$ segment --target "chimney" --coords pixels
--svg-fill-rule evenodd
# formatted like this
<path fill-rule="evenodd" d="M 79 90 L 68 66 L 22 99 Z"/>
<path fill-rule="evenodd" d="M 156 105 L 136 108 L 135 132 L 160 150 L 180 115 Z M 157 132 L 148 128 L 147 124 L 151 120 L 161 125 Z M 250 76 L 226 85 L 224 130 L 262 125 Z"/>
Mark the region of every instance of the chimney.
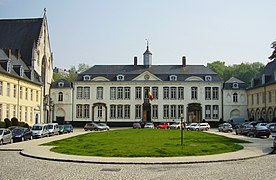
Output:
<path fill-rule="evenodd" d="M 186 65 L 186 56 L 183 56 L 182 59 L 182 66 L 185 67 Z"/>
<path fill-rule="evenodd" d="M 5 52 L 9 59 L 11 59 L 11 50 L 12 49 L 8 48 L 4 50 L 6 51 Z"/>
<path fill-rule="evenodd" d="M 134 65 L 137 66 L 137 60 L 138 62 L 137 57 L 137 56 L 134 56 Z"/>
<path fill-rule="evenodd" d="M 21 54 L 20 49 L 16 49 L 16 55 L 18 61 L 21 57 Z"/>

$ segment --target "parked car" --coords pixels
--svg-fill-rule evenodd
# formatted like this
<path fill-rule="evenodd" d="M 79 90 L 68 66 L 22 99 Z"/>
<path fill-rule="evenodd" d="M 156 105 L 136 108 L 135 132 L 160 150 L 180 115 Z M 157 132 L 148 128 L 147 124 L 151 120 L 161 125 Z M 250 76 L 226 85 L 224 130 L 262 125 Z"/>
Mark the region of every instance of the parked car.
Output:
<path fill-rule="evenodd" d="M 186 126 L 186 129 L 189 130 L 199 130 L 199 124 L 197 123 L 191 123 L 190 125 Z"/>
<path fill-rule="evenodd" d="M 204 131 L 202 130 L 208 131 L 210 129 L 210 125 L 207 123 L 200 123 L 199 126 L 199 130 Z"/>
<path fill-rule="evenodd" d="M 49 123 L 48 126 L 49 135 L 51 136 L 52 135 L 58 135 L 59 134 L 59 130 L 58 123 Z"/>
<path fill-rule="evenodd" d="M 171 130 L 172 129 L 180 129 L 181 127 L 181 122 L 176 122 L 174 123 L 169 126 Z M 182 128 L 184 128 L 184 124 L 182 122 Z"/>
<path fill-rule="evenodd" d="M 46 124 L 34 124 L 32 128 L 32 134 L 33 138 L 49 137 L 48 125 Z"/>
<path fill-rule="evenodd" d="M 154 128 L 154 124 L 149 122 L 145 124 L 144 128 L 149 128 L 153 129 Z"/>
<path fill-rule="evenodd" d="M 105 128 L 98 125 L 99 124 L 93 123 L 87 123 L 84 127 L 84 129 L 85 131 L 90 130 L 90 131 L 95 130 L 96 131 L 101 130 L 105 130 Z"/>
<path fill-rule="evenodd" d="M 12 133 L 11 130 L 2 128 L 0 128 L 0 145 L 2 145 L 8 143 L 12 143 L 13 141 L 12 137 Z"/>
<path fill-rule="evenodd" d="M 101 130 L 110 130 L 110 128 L 107 124 L 103 123 L 98 123 L 98 127 L 99 126 Z"/>
<path fill-rule="evenodd" d="M 64 127 L 64 131 L 66 131 L 68 133 L 73 132 L 73 126 L 70 124 L 65 124 Z"/>
<path fill-rule="evenodd" d="M 276 131 L 275 131 L 276 130 L 275 127 L 276 127 L 276 123 L 268 123 L 266 126 L 272 132 L 276 133 Z M 275 129 L 275 130 L 274 130 Z"/>
<path fill-rule="evenodd" d="M 275 150 L 276 146 L 276 135 L 271 136 L 273 137 L 273 144 L 272 145 Z"/>
<path fill-rule="evenodd" d="M 140 123 L 133 123 L 133 127 L 132 125 L 133 129 L 140 129 L 141 127 Z"/>
<path fill-rule="evenodd" d="M 224 124 L 220 124 L 218 130 L 220 132 L 233 132 L 233 129 L 231 124 L 229 123 L 222 123 Z"/>
<path fill-rule="evenodd" d="M 160 123 L 157 127 L 159 129 L 169 129 L 169 123 L 167 122 L 162 122 L 164 123 Z"/>
<path fill-rule="evenodd" d="M 63 134 L 66 133 L 64 126 L 65 125 L 60 125 L 58 126 L 59 128 L 59 134 Z"/>
<path fill-rule="evenodd" d="M 236 135 L 247 135 L 250 130 L 250 129 L 254 126 L 249 124 L 249 123 L 245 123 L 238 125 L 235 130 Z"/>
<path fill-rule="evenodd" d="M 254 126 L 256 127 L 252 127 L 248 133 L 248 136 L 251 137 L 257 137 L 266 136 L 268 139 L 270 135 L 271 134 L 269 129 L 265 126 Z"/>
<path fill-rule="evenodd" d="M 266 123 L 259 123 L 254 126 L 266 126 L 268 124 Z"/>
<path fill-rule="evenodd" d="M 32 132 L 29 128 L 17 127 L 18 128 L 14 128 L 12 131 L 12 134 L 13 142 L 23 141 L 27 140 L 31 140 L 32 138 Z"/>

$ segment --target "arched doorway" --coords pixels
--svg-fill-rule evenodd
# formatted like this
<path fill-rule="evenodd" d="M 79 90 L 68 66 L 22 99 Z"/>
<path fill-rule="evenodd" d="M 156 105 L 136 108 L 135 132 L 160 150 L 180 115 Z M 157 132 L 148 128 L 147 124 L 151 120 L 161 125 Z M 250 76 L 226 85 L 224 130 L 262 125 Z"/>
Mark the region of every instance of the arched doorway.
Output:
<path fill-rule="evenodd" d="M 60 108 L 58 108 L 56 114 L 56 120 L 58 124 L 64 124 L 65 120 L 66 113 L 65 113 L 64 109 Z"/>
<path fill-rule="evenodd" d="M 107 107 L 105 103 L 94 103 L 92 107 L 92 122 L 96 121 L 95 120 L 95 108 L 98 107 L 98 117 L 100 112 L 101 113 L 103 109 L 101 108 L 104 108 L 104 113 L 105 111 L 104 116 L 106 117 L 103 117 L 105 121 L 106 125 L 107 123 Z M 102 113 L 101 115 L 103 115 Z"/>
<path fill-rule="evenodd" d="M 201 104 L 197 103 L 190 103 L 189 105 L 188 103 L 187 112 L 187 123 L 196 122 L 198 123 L 202 121 L 202 109 Z"/>
<path fill-rule="evenodd" d="M 235 109 L 231 111 L 230 114 L 230 118 L 233 117 L 240 117 L 240 111 L 237 109 Z"/>

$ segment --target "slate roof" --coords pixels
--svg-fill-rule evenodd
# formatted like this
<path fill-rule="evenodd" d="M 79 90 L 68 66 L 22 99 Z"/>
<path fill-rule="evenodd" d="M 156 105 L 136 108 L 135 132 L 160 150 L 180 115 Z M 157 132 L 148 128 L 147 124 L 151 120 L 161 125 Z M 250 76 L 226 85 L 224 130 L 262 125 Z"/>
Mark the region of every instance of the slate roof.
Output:
<path fill-rule="evenodd" d="M 78 75 L 76 81 L 83 81 L 83 76 L 86 75 L 90 75 L 91 79 L 100 76 L 104 77 L 110 80 L 111 81 L 116 81 L 116 76 L 121 74 L 124 75 L 124 81 L 130 81 L 144 72 L 147 71 L 153 74 L 163 81 L 169 81 L 169 76 L 172 75 L 176 75 L 177 77 L 177 81 L 185 81 L 188 77 L 195 76 L 201 77 L 203 80 L 206 75 L 210 75 L 212 77 L 212 81 L 220 82 L 222 81 L 220 77 L 213 71 L 207 67 L 206 67 L 202 65 L 188 65 L 184 67 L 181 65 L 153 65 L 149 67 L 141 65 L 96 65 L 82 73 Z"/>
<path fill-rule="evenodd" d="M 32 60 L 32 49 L 34 44 L 36 45 L 38 41 L 40 33 L 43 20 L 43 18 L 36 18 L 34 19 L 1 19 L 0 22 L 0 49 L 2 49 L 9 48 L 14 50 L 16 49 L 20 49 L 22 58 L 26 64 L 26 65 L 31 66 Z"/>
<path fill-rule="evenodd" d="M 265 66 L 265 67 L 258 77 L 254 78 L 253 81 L 254 81 L 253 84 L 254 84 L 253 87 L 249 88 L 249 89 L 257 87 L 259 87 L 270 84 L 276 83 L 275 78 L 274 72 L 276 72 L 276 61 L 274 60 L 270 62 Z M 262 84 L 262 79 L 264 74 L 265 76 L 265 82 L 266 83 Z"/>
<path fill-rule="evenodd" d="M 71 88 L 73 87 L 72 82 L 68 81 L 64 79 L 61 79 L 56 81 L 52 83 L 51 84 L 51 88 Z M 61 82 L 65 83 L 64 84 L 64 86 L 62 87 L 60 87 L 58 84 Z"/>
<path fill-rule="evenodd" d="M 23 79 L 30 82 L 31 82 L 42 85 L 41 84 L 41 80 L 39 75 L 33 70 L 29 68 L 21 58 L 17 58 L 14 54 L 11 55 L 10 60 L 3 49 L 0 49 L 0 72 L 14 77 L 16 78 Z M 6 68 L 2 67 L 9 61 L 11 63 L 12 67 L 10 72 L 7 72 Z M 21 65 L 24 71 L 22 78 L 20 75 L 20 72 L 16 69 L 20 67 Z M 30 77 L 31 72 L 33 72 L 33 79 L 31 79 L 31 75 Z"/>
<path fill-rule="evenodd" d="M 248 85 L 244 82 L 234 77 L 232 77 L 224 83 L 224 89 L 229 89 L 227 90 L 233 89 L 237 90 L 242 89 L 246 89 Z M 233 83 L 237 83 L 238 84 L 238 88 L 233 88 Z"/>

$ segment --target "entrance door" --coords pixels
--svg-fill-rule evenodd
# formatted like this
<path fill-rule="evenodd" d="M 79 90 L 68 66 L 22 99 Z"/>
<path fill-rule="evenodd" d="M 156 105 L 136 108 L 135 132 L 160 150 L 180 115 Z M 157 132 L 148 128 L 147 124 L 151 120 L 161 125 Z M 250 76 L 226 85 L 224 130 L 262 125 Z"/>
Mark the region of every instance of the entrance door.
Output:
<path fill-rule="evenodd" d="M 200 123 L 202 120 L 202 109 L 201 104 L 197 103 L 192 103 L 188 104 L 187 110 L 188 114 L 187 112 L 188 116 L 187 119 L 188 119 L 187 123 L 195 122 L 196 123 Z"/>
<path fill-rule="evenodd" d="M 64 116 L 60 117 L 62 116 L 56 116 L 56 120 L 59 125 L 63 125 L 65 120 L 65 117 Z"/>

